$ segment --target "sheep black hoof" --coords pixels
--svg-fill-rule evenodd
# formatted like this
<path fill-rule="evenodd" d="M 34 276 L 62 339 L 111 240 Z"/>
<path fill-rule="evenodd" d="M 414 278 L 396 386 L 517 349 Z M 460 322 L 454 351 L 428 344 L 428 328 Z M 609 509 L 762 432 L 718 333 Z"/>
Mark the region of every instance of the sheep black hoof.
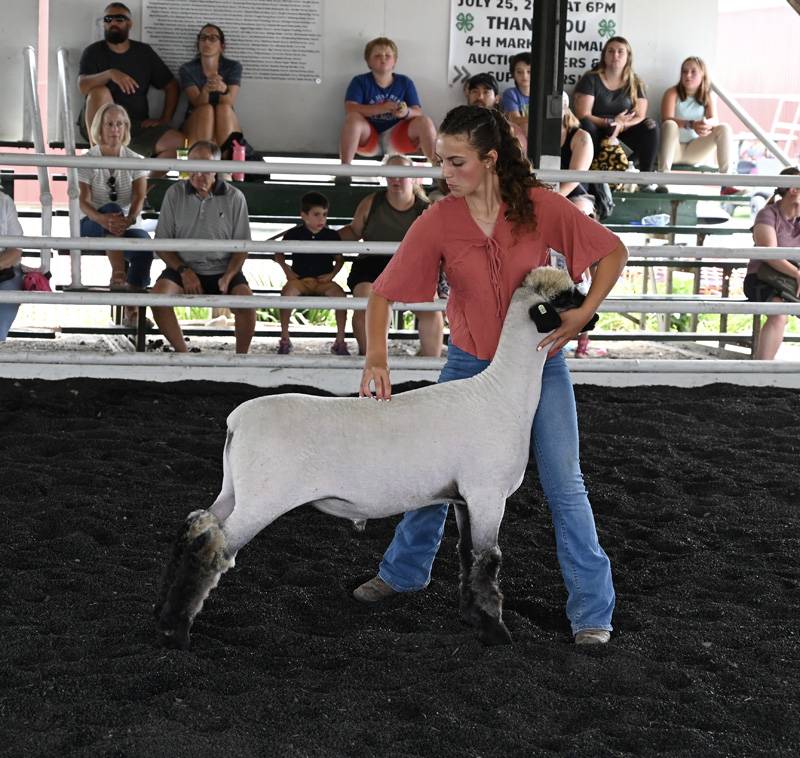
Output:
<path fill-rule="evenodd" d="M 478 631 L 478 638 L 483 645 L 490 646 L 512 644 L 512 637 L 502 620 L 492 619 L 482 619 Z"/>
<path fill-rule="evenodd" d="M 462 623 L 472 627 L 479 627 L 481 623 L 481 615 L 474 603 L 467 604 L 462 603 L 460 610 Z"/>
<path fill-rule="evenodd" d="M 160 629 L 160 640 L 162 645 L 167 648 L 186 651 L 190 648 L 190 638 L 188 628 L 179 628 L 170 630 L 166 629 Z"/>

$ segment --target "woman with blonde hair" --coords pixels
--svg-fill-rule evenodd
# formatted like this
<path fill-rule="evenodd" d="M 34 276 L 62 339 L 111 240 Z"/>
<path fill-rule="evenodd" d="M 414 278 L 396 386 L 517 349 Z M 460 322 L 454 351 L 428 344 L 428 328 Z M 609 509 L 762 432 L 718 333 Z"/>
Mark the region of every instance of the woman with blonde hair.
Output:
<path fill-rule="evenodd" d="M 148 171 L 144 169 L 82 168 L 78 170 L 80 209 L 84 215 L 80 222 L 81 237 L 123 237 L 149 239 L 147 232 L 134 226 L 141 211 L 145 200 Z M 143 158 L 127 147 L 130 141 L 130 120 L 124 108 L 114 103 L 106 103 L 98 109 L 91 126 L 91 133 L 94 144 L 86 153 L 86 157 L 101 157 Z M 106 252 L 112 267 L 110 289 L 115 291 L 138 290 L 146 289 L 150 282 L 150 268 L 154 257 L 151 251 L 124 251 L 111 249 Z M 127 326 L 135 324 L 138 309 L 126 306 L 124 320 Z"/>
<path fill-rule="evenodd" d="M 576 86 L 574 96 L 575 113 L 581 125 L 591 136 L 596 154 L 600 151 L 601 141 L 617 131 L 620 142 L 632 150 L 639 170 L 649 172 L 655 169 L 659 135 L 656 121 L 646 117 L 648 102 L 644 83 L 636 74 L 633 67 L 633 51 L 627 40 L 621 37 L 611 37 L 603 47 L 598 67 L 583 75 Z M 645 185 L 639 189 L 650 191 L 663 189 L 654 185 Z"/>
<path fill-rule="evenodd" d="M 714 153 L 720 173 L 731 173 L 732 131 L 730 125 L 719 123 L 717 115 L 717 104 L 706 65 L 699 57 L 692 56 L 685 59 L 681 65 L 681 74 L 678 83 L 665 92 L 661 104 L 661 143 L 658 162 L 660 171 L 670 171 L 674 162 L 694 164 L 703 163 Z M 734 188 L 723 188 L 723 193 L 728 194 L 735 192 Z"/>
<path fill-rule="evenodd" d="M 387 177 L 387 189 L 367 195 L 358 205 L 351 223 L 339 230 L 341 240 L 390 241 L 401 242 L 413 222 L 429 207 L 429 201 L 418 182 L 409 177 Z M 373 283 L 388 265 L 390 258 L 385 256 L 359 255 L 353 263 L 347 282 L 354 297 L 369 297 Z M 443 317 L 441 312 L 418 312 L 417 316 L 422 356 L 437 357 L 441 354 L 443 333 Z M 357 341 L 360 355 L 366 354 L 367 345 L 365 311 L 354 311 L 352 325 Z M 384 165 L 414 165 L 406 155 L 392 154 L 385 158 Z"/>

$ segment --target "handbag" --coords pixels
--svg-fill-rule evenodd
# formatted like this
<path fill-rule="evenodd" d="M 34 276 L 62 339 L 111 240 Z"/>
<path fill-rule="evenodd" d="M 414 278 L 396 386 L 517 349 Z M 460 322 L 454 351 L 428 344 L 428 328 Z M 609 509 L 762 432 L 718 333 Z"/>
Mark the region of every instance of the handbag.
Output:
<path fill-rule="evenodd" d="M 796 295 L 797 289 L 797 280 L 795 277 L 782 273 L 763 261 L 755 273 L 758 280 L 768 285 L 774 289 L 779 297 L 790 302 L 800 302 L 800 298 Z"/>
<path fill-rule="evenodd" d="M 606 171 L 627 171 L 629 164 L 629 160 L 622 145 L 618 143 L 612 144 L 608 138 L 602 140 L 597 154 L 594 158 L 589 170 Z M 610 185 L 610 189 L 618 189 L 620 185 Z"/>
<path fill-rule="evenodd" d="M 16 272 L 15 268 L 13 266 L 9 267 L 0 269 L 0 282 L 10 280 L 15 276 Z"/>

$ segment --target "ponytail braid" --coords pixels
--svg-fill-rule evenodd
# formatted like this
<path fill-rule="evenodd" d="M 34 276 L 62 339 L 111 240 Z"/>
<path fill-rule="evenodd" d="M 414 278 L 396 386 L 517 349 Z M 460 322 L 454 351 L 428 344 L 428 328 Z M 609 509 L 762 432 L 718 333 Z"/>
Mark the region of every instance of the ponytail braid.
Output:
<path fill-rule="evenodd" d="M 464 105 L 455 108 L 448 112 L 439 129 L 440 135 L 465 135 L 469 143 L 483 160 L 492 149 L 497 152 L 496 170 L 499 181 L 501 198 L 508 205 L 505 216 L 512 224 L 515 236 L 521 230 L 535 231 L 536 227 L 535 210 L 528 193 L 531 188 L 545 186 L 531 175 L 531 165 L 505 116 L 496 109 Z"/>

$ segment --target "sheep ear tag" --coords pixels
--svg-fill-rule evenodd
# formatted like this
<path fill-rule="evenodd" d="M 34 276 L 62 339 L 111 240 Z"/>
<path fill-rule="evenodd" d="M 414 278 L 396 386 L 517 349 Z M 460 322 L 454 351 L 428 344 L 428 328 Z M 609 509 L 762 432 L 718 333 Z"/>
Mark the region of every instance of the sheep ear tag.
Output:
<path fill-rule="evenodd" d="M 534 322 L 539 332 L 549 332 L 554 330 L 561 325 L 561 320 L 559 314 L 551 304 L 543 302 L 532 306 L 529 310 L 530 317 Z"/>

